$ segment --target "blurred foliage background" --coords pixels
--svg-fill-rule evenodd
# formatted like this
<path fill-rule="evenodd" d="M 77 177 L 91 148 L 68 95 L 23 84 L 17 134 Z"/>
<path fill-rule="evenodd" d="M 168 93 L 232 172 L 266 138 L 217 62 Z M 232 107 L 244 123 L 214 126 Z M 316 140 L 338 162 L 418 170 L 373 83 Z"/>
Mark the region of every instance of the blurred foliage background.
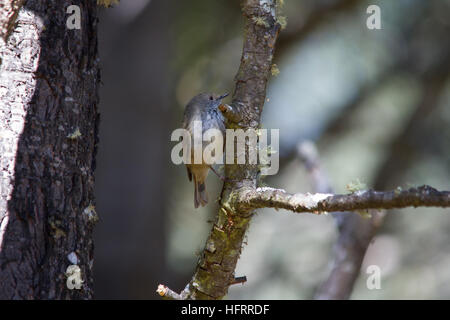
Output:
<path fill-rule="evenodd" d="M 336 192 L 345 193 L 347 183 L 357 179 L 380 190 L 426 184 L 441 189 L 450 189 L 450 83 L 449 79 L 450 45 L 450 0 L 285 0 L 283 12 L 289 22 L 280 35 L 275 59 L 281 73 L 270 81 L 263 116 L 264 128 L 280 128 L 280 174 L 266 178 L 267 184 L 294 192 L 311 192 L 311 182 L 303 165 L 294 155 L 296 144 L 306 138 L 315 141 L 321 155 L 321 162 Z M 96 256 L 95 273 L 97 298 L 131 298 L 154 299 L 157 285 L 162 283 L 179 292 L 190 280 L 218 205 L 213 201 L 205 208 L 195 210 L 193 206 L 193 185 L 187 180 L 185 167 L 172 164 L 170 160 L 170 132 L 180 126 L 184 105 L 200 91 L 233 92 L 233 78 L 239 65 L 242 47 L 243 20 L 238 1 L 121 0 L 113 9 L 102 9 L 99 40 L 102 70 L 100 145 L 96 178 L 97 208 L 102 219 L 96 228 Z M 235 276 L 247 275 L 247 284 L 231 286 L 228 299 L 308 299 L 329 274 L 332 244 L 338 236 L 333 217 L 268 210 L 259 210 L 250 228 Z M 351 299 L 412 299 L 450 298 L 450 213 L 449 209 L 420 209 L 391 210 L 368 250 Z M 366 285 L 366 265 L 378 264 L 382 271 L 382 290 L 367 290 Z M 371 3 L 381 7 L 382 30 L 370 30 L 366 28 L 367 8 Z M 211 200 L 220 192 L 221 182 L 212 173 L 207 180 Z"/>

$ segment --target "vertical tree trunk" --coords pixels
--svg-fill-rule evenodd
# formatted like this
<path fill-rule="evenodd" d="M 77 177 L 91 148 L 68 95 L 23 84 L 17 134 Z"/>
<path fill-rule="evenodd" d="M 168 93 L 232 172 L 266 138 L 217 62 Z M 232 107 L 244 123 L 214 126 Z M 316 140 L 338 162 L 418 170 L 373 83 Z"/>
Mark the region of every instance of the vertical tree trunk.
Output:
<path fill-rule="evenodd" d="M 92 298 L 92 279 L 93 251 L 92 232 L 96 217 L 93 194 L 96 144 L 99 118 L 97 113 L 99 73 L 97 51 L 97 15 L 96 0 L 26 0 L 18 13 L 15 25 L 6 43 L 0 47 L 1 66 L 0 77 L 0 164 L 1 175 L 0 195 L 0 299 L 83 299 Z M 66 267 L 78 263 L 83 283 L 80 289 L 67 289 Z M 81 28 L 70 30 L 65 26 L 69 15 L 66 11 L 69 5 L 77 5 L 81 10 Z"/>

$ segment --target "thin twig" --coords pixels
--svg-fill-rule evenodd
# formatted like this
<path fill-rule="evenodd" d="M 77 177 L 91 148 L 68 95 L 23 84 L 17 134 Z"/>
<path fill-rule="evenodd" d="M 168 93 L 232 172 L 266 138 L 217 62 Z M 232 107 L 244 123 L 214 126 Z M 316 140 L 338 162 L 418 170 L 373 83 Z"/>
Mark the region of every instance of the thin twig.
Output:
<path fill-rule="evenodd" d="M 247 282 L 247 278 L 246 276 L 242 276 L 240 277 L 235 277 L 233 281 L 232 280 L 231 285 L 238 284 L 242 284 L 246 282 Z"/>
<path fill-rule="evenodd" d="M 170 300 L 183 300 L 181 295 L 172 290 L 166 286 L 160 284 L 157 289 L 156 291 L 160 296 Z"/>

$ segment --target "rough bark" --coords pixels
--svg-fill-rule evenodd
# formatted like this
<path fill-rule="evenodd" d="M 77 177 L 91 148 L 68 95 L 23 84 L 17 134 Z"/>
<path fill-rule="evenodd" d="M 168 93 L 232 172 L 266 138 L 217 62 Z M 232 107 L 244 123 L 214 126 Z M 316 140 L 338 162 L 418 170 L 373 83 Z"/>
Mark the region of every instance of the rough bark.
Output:
<path fill-rule="evenodd" d="M 244 188 L 240 189 L 234 199 L 236 207 L 244 210 L 250 208 L 254 209 L 259 208 L 280 208 L 300 213 L 305 212 L 320 214 L 331 212 L 337 212 L 352 211 L 374 209 L 387 209 L 413 207 L 450 207 L 450 191 L 440 191 L 428 186 L 423 186 L 416 188 L 411 188 L 407 190 L 396 189 L 392 191 L 382 192 L 371 190 L 362 190 L 346 195 L 317 193 L 315 194 L 304 193 L 291 194 L 281 189 L 277 189 L 266 187 L 254 189 L 248 188 Z"/>
<path fill-rule="evenodd" d="M 0 42 L 3 46 L 7 40 L 12 30 L 18 14 L 19 10 L 23 4 L 24 0 L 1 0 L 0 3 Z"/>
<path fill-rule="evenodd" d="M 6 44 L 0 48 L 2 61 L 0 79 L 1 111 L 0 115 L 1 183 L 0 222 L 0 299 L 81 299 L 92 298 L 92 279 L 93 251 L 92 232 L 96 217 L 93 194 L 96 145 L 99 118 L 97 110 L 99 74 L 97 50 L 97 10 L 95 1 L 81 0 L 40 1 L 27 0 L 20 9 L 15 25 Z M 83 282 L 81 289 L 68 290 L 65 273 L 68 265 L 78 264 Z M 81 9 L 81 29 L 67 30 L 66 25 L 66 8 L 71 5 L 78 5 Z"/>

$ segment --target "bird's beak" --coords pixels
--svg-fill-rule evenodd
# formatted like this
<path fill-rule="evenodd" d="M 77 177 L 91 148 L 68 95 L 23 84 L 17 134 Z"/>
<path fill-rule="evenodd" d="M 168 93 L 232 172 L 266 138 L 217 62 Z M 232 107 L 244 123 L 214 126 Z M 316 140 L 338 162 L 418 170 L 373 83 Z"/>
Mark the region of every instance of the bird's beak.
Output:
<path fill-rule="evenodd" d="M 229 93 L 226 93 L 222 95 L 217 98 L 216 101 L 220 101 L 221 100 L 229 95 Z"/>

